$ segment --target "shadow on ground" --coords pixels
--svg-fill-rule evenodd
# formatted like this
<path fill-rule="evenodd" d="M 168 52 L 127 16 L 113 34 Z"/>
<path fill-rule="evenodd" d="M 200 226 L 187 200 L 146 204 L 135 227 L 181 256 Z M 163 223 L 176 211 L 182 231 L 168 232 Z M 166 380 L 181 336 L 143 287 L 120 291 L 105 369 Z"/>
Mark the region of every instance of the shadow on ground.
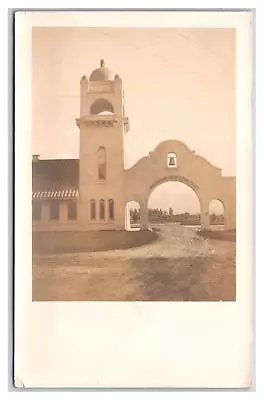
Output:
<path fill-rule="evenodd" d="M 85 301 L 89 300 L 120 301 L 235 301 L 235 262 L 231 256 L 229 260 L 224 256 L 212 257 L 185 257 L 171 258 L 159 257 L 133 258 L 125 260 L 117 258 L 110 259 L 100 258 L 88 260 L 85 265 L 76 259 L 76 263 L 62 266 L 56 258 L 56 266 L 50 261 L 33 267 L 33 300 L 40 301 L 50 300 L 69 301 Z"/>

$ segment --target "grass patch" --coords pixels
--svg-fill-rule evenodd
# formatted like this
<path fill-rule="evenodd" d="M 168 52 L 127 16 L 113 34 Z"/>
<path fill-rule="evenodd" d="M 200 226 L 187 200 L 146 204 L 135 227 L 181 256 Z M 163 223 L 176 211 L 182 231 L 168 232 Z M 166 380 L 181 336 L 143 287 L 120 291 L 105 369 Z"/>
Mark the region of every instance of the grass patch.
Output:
<path fill-rule="evenodd" d="M 236 230 L 221 230 L 217 231 L 205 229 L 202 230 L 197 232 L 197 234 L 205 238 L 213 239 L 218 240 L 228 241 L 235 242 L 236 240 Z"/>
<path fill-rule="evenodd" d="M 119 249 L 126 249 L 141 246 L 152 242 L 158 239 L 158 235 L 156 232 L 148 231 L 66 231 L 35 231 L 33 234 L 32 241 L 33 253 L 42 254 L 76 253 L 83 252 L 88 252 L 105 251 Z"/>

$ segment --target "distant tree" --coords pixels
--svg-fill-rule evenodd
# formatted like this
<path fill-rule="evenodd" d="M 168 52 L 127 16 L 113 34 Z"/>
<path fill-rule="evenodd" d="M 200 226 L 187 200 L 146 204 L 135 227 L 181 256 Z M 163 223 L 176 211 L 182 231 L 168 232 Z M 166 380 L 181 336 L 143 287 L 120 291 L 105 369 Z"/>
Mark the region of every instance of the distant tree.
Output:
<path fill-rule="evenodd" d="M 139 213 L 137 209 L 130 209 L 130 219 L 135 223 L 139 218 Z"/>
<path fill-rule="evenodd" d="M 133 221 L 136 223 L 139 219 L 140 215 L 138 210 L 136 209 L 134 209 L 133 214 Z"/>

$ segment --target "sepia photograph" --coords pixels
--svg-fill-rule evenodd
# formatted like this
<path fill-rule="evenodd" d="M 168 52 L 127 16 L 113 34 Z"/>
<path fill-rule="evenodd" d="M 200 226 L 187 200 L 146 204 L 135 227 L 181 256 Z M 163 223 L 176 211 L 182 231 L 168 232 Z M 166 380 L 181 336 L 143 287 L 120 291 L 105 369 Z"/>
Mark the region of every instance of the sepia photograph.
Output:
<path fill-rule="evenodd" d="M 236 28 L 87 27 L 41 27 L 32 28 L 32 267 L 32 301 L 236 301 Z"/>
<path fill-rule="evenodd" d="M 17 388 L 124 389 L 198 389 L 249 388 L 254 380 L 252 325 L 252 285 L 254 274 L 252 230 L 253 188 L 252 91 L 252 35 L 253 17 L 251 12 L 101 11 L 36 11 L 15 13 L 15 275 L 14 384 Z"/>

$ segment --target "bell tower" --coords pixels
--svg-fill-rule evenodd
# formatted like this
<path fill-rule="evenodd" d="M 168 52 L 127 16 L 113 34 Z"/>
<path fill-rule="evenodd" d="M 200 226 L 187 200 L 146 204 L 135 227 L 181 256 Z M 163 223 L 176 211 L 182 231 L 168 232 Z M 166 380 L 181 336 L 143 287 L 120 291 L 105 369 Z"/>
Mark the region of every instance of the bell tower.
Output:
<path fill-rule="evenodd" d="M 99 67 L 92 72 L 88 80 L 84 75 L 80 81 L 80 117 L 75 121 L 80 129 L 79 174 L 79 199 L 78 218 L 80 223 L 87 224 L 89 229 L 124 229 L 125 224 L 124 189 L 124 152 L 123 137 L 129 128 L 128 119 L 125 115 L 124 106 L 124 94 L 121 78 L 106 67 L 102 59 Z"/>

